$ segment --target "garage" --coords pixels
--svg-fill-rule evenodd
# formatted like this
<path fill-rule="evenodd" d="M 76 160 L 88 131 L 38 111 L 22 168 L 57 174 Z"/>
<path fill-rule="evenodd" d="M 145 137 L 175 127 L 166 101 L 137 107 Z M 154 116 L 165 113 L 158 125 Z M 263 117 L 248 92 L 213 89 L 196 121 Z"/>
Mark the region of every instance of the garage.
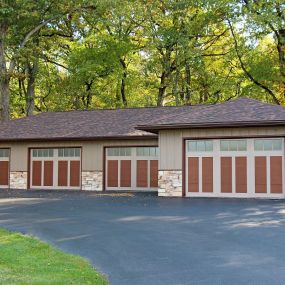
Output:
<path fill-rule="evenodd" d="M 284 142 L 283 138 L 241 138 L 239 139 L 228 139 L 186 140 L 185 147 L 186 158 L 185 161 L 185 181 L 186 191 L 185 195 L 189 197 L 229 197 L 252 198 L 284 198 Z"/>
<path fill-rule="evenodd" d="M 30 154 L 30 188 L 35 189 L 81 189 L 81 148 L 47 148 L 43 149 L 41 148 L 39 149 L 31 149 Z"/>
<path fill-rule="evenodd" d="M 158 147 L 106 147 L 105 176 L 105 180 L 106 190 L 157 190 L 158 184 L 158 159 L 159 151 Z"/>
<path fill-rule="evenodd" d="M 9 187 L 9 183 L 10 157 L 10 150 L 8 149 L 0 149 L 0 188 L 7 188 Z"/>

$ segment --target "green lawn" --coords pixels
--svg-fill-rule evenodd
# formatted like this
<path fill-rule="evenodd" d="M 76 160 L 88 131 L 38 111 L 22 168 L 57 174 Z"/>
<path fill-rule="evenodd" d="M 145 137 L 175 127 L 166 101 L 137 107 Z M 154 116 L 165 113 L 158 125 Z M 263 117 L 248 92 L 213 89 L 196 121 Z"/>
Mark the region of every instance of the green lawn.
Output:
<path fill-rule="evenodd" d="M 50 284 L 54 285 L 69 284 L 67 285 L 75 284 L 82 285 L 87 284 L 104 285 L 108 284 L 105 278 L 99 273 L 85 260 L 83 258 L 65 253 L 45 243 L 31 237 L 16 233 L 0 229 L 0 285 L 21 285 Z"/>

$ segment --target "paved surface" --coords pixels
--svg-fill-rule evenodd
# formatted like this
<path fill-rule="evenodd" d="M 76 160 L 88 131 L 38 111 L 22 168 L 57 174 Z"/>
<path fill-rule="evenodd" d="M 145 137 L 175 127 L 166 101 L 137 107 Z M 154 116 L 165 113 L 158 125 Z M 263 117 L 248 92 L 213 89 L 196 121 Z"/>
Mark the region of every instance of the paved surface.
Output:
<path fill-rule="evenodd" d="M 166 285 L 207 284 L 211 285 L 222 284 L 238 285 L 245 284 L 285 284 L 285 202 L 280 201 L 203 199 L 175 199 L 159 198 L 149 195 L 137 195 L 133 197 L 120 197 L 98 196 L 92 193 L 24 192 L 0 192 L 0 226 L 34 235 L 53 244 L 66 251 L 84 256 L 92 262 L 95 267 L 107 275 L 112 285 Z"/>

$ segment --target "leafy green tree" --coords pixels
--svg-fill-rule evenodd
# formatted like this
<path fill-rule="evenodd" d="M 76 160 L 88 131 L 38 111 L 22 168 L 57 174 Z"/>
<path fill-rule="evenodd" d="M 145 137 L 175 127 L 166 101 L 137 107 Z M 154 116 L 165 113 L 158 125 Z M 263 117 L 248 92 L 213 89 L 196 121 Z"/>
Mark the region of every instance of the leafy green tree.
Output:
<path fill-rule="evenodd" d="M 8 120 L 10 115 L 10 85 L 11 79 L 17 75 L 15 71 L 17 64 L 21 64 L 25 62 L 26 66 L 25 70 L 28 74 L 29 80 L 27 87 L 27 113 L 31 115 L 33 107 L 33 98 L 30 96 L 33 95 L 35 78 L 38 67 L 38 53 L 36 50 L 39 45 L 39 36 L 43 29 L 52 30 L 57 33 L 60 26 L 65 17 L 71 16 L 78 11 L 95 7 L 92 3 L 90 4 L 80 1 L 56 1 L 58 2 L 39 0 L 40 1 L 24 0 L 1 0 L 0 13 L 0 84 L 1 106 L 1 120 Z"/>

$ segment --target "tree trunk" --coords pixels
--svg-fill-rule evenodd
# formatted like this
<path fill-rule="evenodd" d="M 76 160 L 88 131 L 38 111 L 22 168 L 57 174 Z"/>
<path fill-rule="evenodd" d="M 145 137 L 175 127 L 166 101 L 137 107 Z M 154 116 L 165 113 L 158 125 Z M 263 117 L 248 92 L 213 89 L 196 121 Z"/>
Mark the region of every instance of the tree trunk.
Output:
<path fill-rule="evenodd" d="M 125 85 L 126 87 L 127 72 L 127 66 L 124 60 L 121 57 L 120 62 L 123 69 L 123 75 L 121 81 L 121 96 L 124 107 L 127 107 L 128 104 L 127 103 Z"/>
<path fill-rule="evenodd" d="M 283 99 L 283 103 L 285 103 L 284 100 L 285 102 L 285 29 L 282 29 L 277 32 L 279 32 L 279 36 L 277 44 L 278 55 L 279 61 L 280 72 L 283 78 L 283 80 L 281 83 Z"/>
<path fill-rule="evenodd" d="M 35 104 L 35 83 L 36 77 L 38 70 L 39 59 L 36 56 L 32 64 L 28 63 L 27 68 L 27 74 L 28 80 L 26 96 L 26 116 L 31 116 L 34 114 Z"/>
<path fill-rule="evenodd" d="M 186 61 L 185 68 L 185 72 L 186 88 L 186 93 L 185 98 L 186 104 L 191 104 L 191 91 L 190 87 L 191 81 L 191 73 L 190 66 L 188 61 Z"/>
<path fill-rule="evenodd" d="M 172 62 L 174 63 L 173 68 L 175 65 L 175 70 L 173 86 L 173 94 L 175 98 L 175 103 L 177 107 L 180 104 L 178 88 L 178 83 L 180 75 L 179 69 L 178 58 L 178 52 L 177 47 L 176 45 L 175 54 L 175 60 Z"/>
<path fill-rule="evenodd" d="M 86 101 L 83 97 L 83 102 L 85 106 L 86 109 L 89 109 L 91 105 L 92 101 L 92 87 L 94 80 L 89 81 L 91 82 L 86 81 L 85 83 L 87 96 L 86 97 Z"/>
<path fill-rule="evenodd" d="M 165 83 L 166 79 L 166 73 L 167 72 L 163 71 L 160 77 L 160 86 L 158 92 L 157 102 L 157 106 L 162 106 L 163 104 L 163 100 L 165 95 L 166 85 Z"/>
<path fill-rule="evenodd" d="M 6 28 L 2 26 L 0 26 L 0 105 L 1 103 L 0 110 L 0 120 L 6 121 L 9 120 L 10 114 L 9 108 L 10 94 L 9 88 L 10 76 L 7 72 L 5 53 L 4 40 L 6 32 Z"/>
<path fill-rule="evenodd" d="M 179 106 L 180 102 L 179 97 L 178 87 L 179 73 L 178 69 L 177 67 L 174 78 L 173 90 L 173 94 L 175 98 L 175 102 L 176 106 Z"/>
<path fill-rule="evenodd" d="M 8 121 L 10 117 L 10 113 L 9 104 L 10 98 L 9 83 L 9 79 L 5 79 L 5 78 L 0 81 L 1 89 L 1 105 L 1 120 L 6 121 Z"/>
<path fill-rule="evenodd" d="M 163 104 L 164 99 L 167 86 L 167 82 L 171 75 L 173 71 L 178 67 L 176 67 L 176 63 L 174 60 L 171 64 L 171 54 L 173 50 L 173 49 L 168 47 L 164 55 L 163 54 L 161 65 L 162 63 L 162 70 L 160 78 L 160 84 L 158 89 L 157 106 L 162 106 Z"/>

